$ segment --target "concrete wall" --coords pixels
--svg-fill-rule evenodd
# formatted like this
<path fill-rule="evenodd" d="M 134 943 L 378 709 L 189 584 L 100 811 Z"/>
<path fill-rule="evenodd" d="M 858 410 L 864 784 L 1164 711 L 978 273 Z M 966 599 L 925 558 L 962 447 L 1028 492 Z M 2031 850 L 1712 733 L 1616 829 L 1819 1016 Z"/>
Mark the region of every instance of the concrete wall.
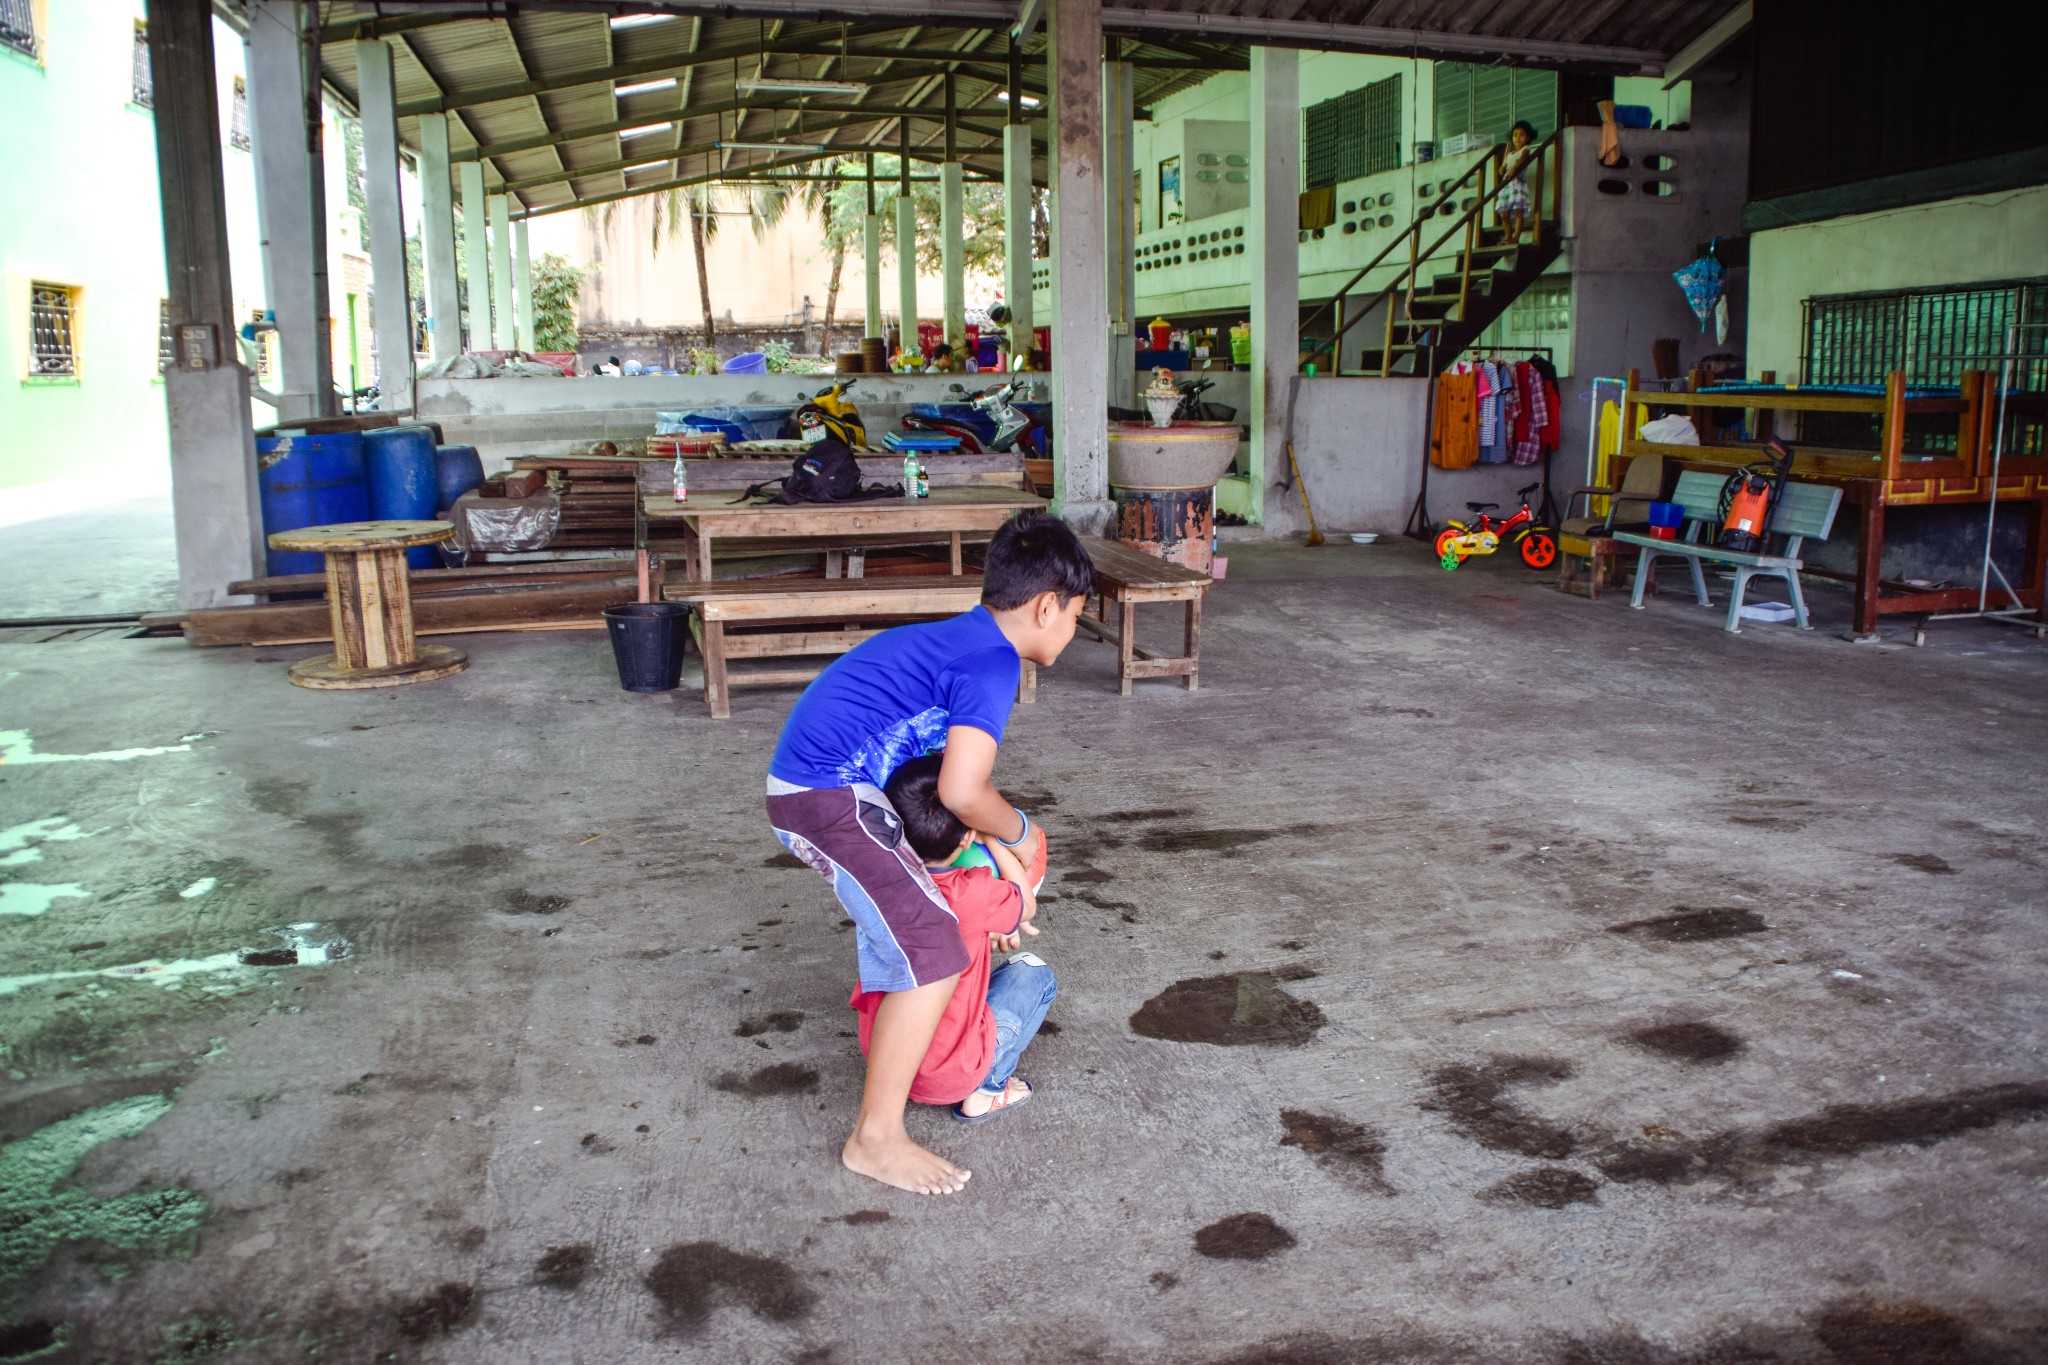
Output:
<path fill-rule="evenodd" d="M 476 444 L 488 470 L 503 469 L 514 456 L 579 452 L 601 438 L 623 443 L 644 439 L 654 431 L 657 411 L 699 408 L 717 404 L 737 406 L 792 406 L 827 382 L 818 376 L 776 375 L 721 375 L 546 379 L 422 380 L 418 386 L 418 416 L 441 423 L 447 442 Z M 956 382 L 971 390 L 994 381 L 997 376 L 863 375 L 851 391 L 875 442 L 915 403 L 959 401 L 949 388 Z M 1042 402 L 1049 376 L 1037 376 Z"/>
<path fill-rule="evenodd" d="M 158 352 L 164 273 L 152 112 L 130 101 L 134 24 L 144 15 L 141 0 L 36 5 L 43 40 L 41 60 L 0 48 L 0 127 L 10 130 L 5 175 L 0 177 L 0 310 L 0 488 L 46 483 L 75 486 L 83 497 L 100 490 L 148 492 L 168 487 L 168 450 Z M 35 280 L 78 288 L 74 322 L 78 374 L 69 378 L 26 378 L 30 363 L 29 298 Z M 229 148 L 226 165 L 235 301 L 239 313 L 264 305 L 254 205 L 253 162 L 248 152 Z M 242 71 L 242 40 L 218 20 L 214 25 L 222 136 L 228 135 L 232 79 Z"/>
<path fill-rule="evenodd" d="M 1774 368 L 1782 378 L 1797 378 L 1803 345 L 1802 304 L 1815 295 L 1956 285 L 2048 275 L 2048 185 L 2014 191 L 1969 197 L 1758 232 L 1751 237 L 1751 295 L 1749 323 L 1752 371 Z"/>

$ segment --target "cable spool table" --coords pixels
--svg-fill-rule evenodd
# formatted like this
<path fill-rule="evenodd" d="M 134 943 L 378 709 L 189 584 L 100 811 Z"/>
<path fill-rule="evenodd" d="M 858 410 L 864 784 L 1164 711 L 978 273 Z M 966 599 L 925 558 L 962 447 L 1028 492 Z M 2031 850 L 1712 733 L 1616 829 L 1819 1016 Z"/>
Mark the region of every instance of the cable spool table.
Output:
<path fill-rule="evenodd" d="M 467 655 L 450 647 L 416 644 L 407 568 L 407 549 L 452 538 L 455 527 L 446 521 L 365 521 L 273 533 L 267 541 L 272 549 L 323 553 L 334 653 L 294 663 L 288 675 L 292 684 L 315 689 L 346 690 L 394 686 L 449 676 L 467 668 Z"/>

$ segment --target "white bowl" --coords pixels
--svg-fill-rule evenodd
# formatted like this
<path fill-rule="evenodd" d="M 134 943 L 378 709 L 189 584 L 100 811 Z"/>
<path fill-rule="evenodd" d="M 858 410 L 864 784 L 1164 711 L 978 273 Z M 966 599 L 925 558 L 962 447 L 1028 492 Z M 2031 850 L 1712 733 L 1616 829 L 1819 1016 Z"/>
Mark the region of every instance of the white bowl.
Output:
<path fill-rule="evenodd" d="M 1368 532 L 1350 533 L 1350 539 L 1354 544 L 1367 545 L 1375 543 L 1378 538 L 1378 533 Z"/>

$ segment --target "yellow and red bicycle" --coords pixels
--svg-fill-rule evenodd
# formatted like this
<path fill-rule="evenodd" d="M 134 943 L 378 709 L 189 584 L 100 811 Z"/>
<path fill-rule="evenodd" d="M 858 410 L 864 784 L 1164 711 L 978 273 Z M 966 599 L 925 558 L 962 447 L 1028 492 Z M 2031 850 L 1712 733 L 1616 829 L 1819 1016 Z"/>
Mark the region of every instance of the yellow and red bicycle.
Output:
<path fill-rule="evenodd" d="M 1525 565 L 1539 571 L 1553 566 L 1559 550 L 1552 529 L 1539 524 L 1528 501 L 1529 494 L 1541 486 L 1540 482 L 1527 485 L 1517 491 L 1520 507 L 1513 516 L 1497 522 L 1488 513 L 1499 506 L 1495 503 L 1467 502 L 1468 509 L 1477 516 L 1476 524 L 1449 519 L 1434 541 L 1439 562 L 1446 571 L 1456 570 L 1468 557 L 1494 554 L 1504 540 L 1512 542 Z"/>

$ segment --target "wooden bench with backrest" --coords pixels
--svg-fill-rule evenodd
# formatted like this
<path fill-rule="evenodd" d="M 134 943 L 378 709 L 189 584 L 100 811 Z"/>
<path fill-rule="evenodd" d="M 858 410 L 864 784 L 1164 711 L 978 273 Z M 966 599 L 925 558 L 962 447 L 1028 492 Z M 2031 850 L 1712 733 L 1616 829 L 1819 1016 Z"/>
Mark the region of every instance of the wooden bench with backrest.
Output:
<path fill-rule="evenodd" d="M 1711 605 L 1702 570 L 1702 562 L 1729 565 L 1735 573 L 1725 629 L 1738 634 L 1748 582 L 1757 577 L 1780 578 L 1786 583 L 1797 628 L 1811 629 L 1799 577 L 1801 547 L 1806 539 L 1827 539 L 1843 496 L 1840 487 L 1790 482 L 1771 505 L 1763 553 L 1745 553 L 1718 548 L 1708 538 L 1718 534 L 1721 518 L 1720 495 L 1728 475 L 1701 471 L 1682 472 L 1670 500 L 1684 508 L 1683 539 L 1668 541 L 1637 532 L 1614 532 L 1615 541 L 1638 547 L 1639 552 L 1631 605 L 1639 610 L 1657 558 L 1683 558 L 1689 566 L 1698 604 Z"/>
<path fill-rule="evenodd" d="M 730 537 L 718 542 L 724 555 L 822 554 L 827 578 L 863 578 L 867 553 L 878 550 L 919 547 L 933 543 L 930 536 L 908 535 L 849 536 L 844 543 L 825 545 L 815 538 Z M 1031 492 L 1021 451 L 1001 453 L 924 455 L 928 483 L 932 488 L 993 487 Z M 785 457 L 686 459 L 686 475 L 691 492 L 740 490 L 787 476 L 796 455 Z M 902 457 L 878 454 L 857 456 L 863 483 L 901 483 Z M 643 494 L 673 491 L 673 464 L 650 461 L 639 470 L 639 490 Z M 683 554 L 682 539 L 650 538 L 645 548 L 656 554 Z M 987 533 L 963 535 L 964 544 L 986 543 Z M 802 443 L 791 442 L 792 451 Z"/>
<path fill-rule="evenodd" d="M 1097 592 L 1101 601 L 1101 617 L 1082 614 L 1080 626 L 1119 649 L 1119 694 L 1131 695 L 1135 679 L 1178 676 L 1187 691 L 1198 690 L 1200 620 L 1203 601 L 1212 581 L 1211 575 L 1159 559 L 1120 543 L 1094 537 L 1081 538 L 1094 564 Z M 1144 648 L 1136 643 L 1136 608 L 1139 603 L 1181 601 L 1185 610 L 1183 654 L 1174 657 Z M 1114 603 L 1118 622 L 1113 628 L 1105 620 Z"/>
<path fill-rule="evenodd" d="M 731 689 L 737 686 L 764 686 L 806 682 L 823 670 L 824 662 L 735 671 L 731 660 L 834 656 L 898 623 L 949 617 L 969 610 L 981 600 L 982 580 L 978 573 L 875 579 L 744 580 L 669 584 L 666 597 L 692 607 L 691 629 L 703 659 L 705 699 L 713 718 L 729 718 Z M 1035 701 L 1036 666 L 1024 661 L 1018 700 Z"/>

